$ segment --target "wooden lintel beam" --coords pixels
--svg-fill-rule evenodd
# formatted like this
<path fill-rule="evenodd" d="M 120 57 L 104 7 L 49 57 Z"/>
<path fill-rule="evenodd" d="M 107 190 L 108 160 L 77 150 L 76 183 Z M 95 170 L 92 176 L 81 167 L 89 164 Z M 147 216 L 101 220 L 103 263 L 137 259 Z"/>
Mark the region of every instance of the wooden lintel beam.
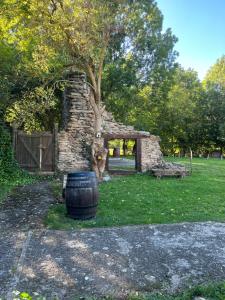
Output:
<path fill-rule="evenodd" d="M 149 136 L 138 134 L 134 135 L 136 134 L 125 134 L 127 135 L 121 134 L 107 134 L 103 135 L 103 138 L 108 140 L 119 139 L 133 139 L 148 138 Z"/>

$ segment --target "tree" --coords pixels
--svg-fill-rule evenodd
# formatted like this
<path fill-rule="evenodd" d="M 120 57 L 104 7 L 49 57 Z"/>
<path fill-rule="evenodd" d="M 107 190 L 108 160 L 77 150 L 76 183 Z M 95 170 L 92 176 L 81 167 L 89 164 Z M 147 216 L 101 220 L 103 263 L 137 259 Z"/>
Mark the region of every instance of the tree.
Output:
<path fill-rule="evenodd" d="M 23 126 L 24 130 L 30 133 L 36 131 L 43 131 L 47 128 L 51 128 L 51 124 L 48 123 L 54 123 L 55 120 L 52 122 L 53 117 L 51 115 L 51 111 L 56 108 L 57 104 L 57 99 L 52 88 L 48 88 L 44 89 L 43 87 L 36 87 L 33 91 L 25 92 L 21 100 L 15 101 L 11 106 L 7 108 L 6 113 L 6 122 L 16 125 L 17 128 Z"/>
<path fill-rule="evenodd" d="M 58 117 L 59 103 L 58 99 L 54 96 L 54 105 L 51 105 L 51 109 L 49 109 L 50 98 L 48 101 L 42 101 L 42 109 L 39 111 L 40 105 L 38 102 L 41 90 L 52 99 L 52 93 L 48 92 L 53 89 L 52 84 L 63 75 L 60 71 L 61 59 L 55 59 L 55 62 L 48 62 L 48 67 L 40 65 L 34 60 L 34 54 L 32 48 L 27 41 L 26 46 L 20 48 L 19 43 L 12 41 L 11 32 L 7 35 L 6 32 L 6 26 L 0 27 L 1 33 L 0 38 L 0 101 L 0 118 L 4 121 L 4 117 L 10 123 L 16 123 L 23 129 L 27 131 L 52 130 L 52 124 L 60 118 Z M 46 111 L 48 115 L 48 122 L 42 120 L 46 117 Z M 36 94 L 36 101 L 34 101 L 34 94 Z M 0 25 L 3 18 L 0 18 Z M 53 84 L 55 90 L 55 84 Z"/>
<path fill-rule="evenodd" d="M 199 104 L 201 100 L 203 91 L 202 90 L 201 82 L 199 80 L 196 72 L 190 69 L 189 70 L 185 70 L 180 67 L 176 71 L 174 77 L 174 82 L 168 94 L 168 98 L 164 108 L 164 112 L 160 118 L 161 126 L 160 126 L 163 143 L 168 147 L 172 149 L 179 148 L 185 153 L 190 149 L 196 149 L 200 143 L 200 121 L 198 117 L 200 107 Z"/>
<path fill-rule="evenodd" d="M 221 148 L 221 155 L 225 146 L 225 56 L 223 55 L 209 70 L 203 82 L 204 87 L 205 91 L 205 96 L 204 101 L 202 106 L 203 110 L 203 123 L 207 137 L 207 141 L 208 147 L 212 147 Z"/>
<path fill-rule="evenodd" d="M 205 77 L 203 83 L 206 88 L 213 85 L 217 88 L 225 88 L 225 55 L 224 55 L 219 59 L 218 59 L 216 63 L 210 68 Z"/>
<path fill-rule="evenodd" d="M 225 88 L 219 90 L 211 88 L 207 90 L 205 100 L 204 98 L 203 114 L 204 112 L 203 121 L 203 125 L 204 125 L 207 137 L 207 141 L 208 147 L 215 148 L 220 148 L 222 155 L 225 145 Z"/>
<path fill-rule="evenodd" d="M 3 1 L 1 7 L 2 11 L 7 12 L 7 8 L 11 5 L 10 10 L 13 13 L 6 13 L 2 22 L 4 30 L 3 32 L 8 41 L 15 44 L 18 49 L 22 50 L 25 44 L 25 48 L 28 49 L 28 45 L 32 47 L 32 53 L 33 61 L 38 63 L 41 69 L 47 71 L 49 67 L 49 62 L 56 57 L 58 53 L 66 52 L 65 57 L 68 57 L 68 64 L 73 65 L 78 69 L 85 71 L 88 75 L 90 80 L 92 91 L 91 103 L 95 114 L 95 127 L 96 137 L 93 144 L 94 154 L 94 159 L 98 156 L 98 152 L 103 146 L 100 139 L 102 128 L 102 114 L 104 110 L 101 100 L 101 85 L 103 64 L 110 37 L 115 21 L 117 3 L 111 3 L 99 0 L 85 1 L 78 0 L 74 1 L 66 0 L 63 1 L 59 0 L 25 1 L 10 1 Z M 8 20 L 9 26 L 4 27 Z M 96 172 L 100 173 L 97 167 Z"/>
<path fill-rule="evenodd" d="M 146 130 L 157 133 L 156 126 L 156 122 L 159 107 L 165 102 L 173 73 L 173 71 L 176 65 L 175 61 L 177 54 L 173 49 L 177 39 L 169 29 L 164 32 L 162 31 L 163 17 L 155 1 L 133 1 L 133 7 L 128 10 L 126 30 L 117 34 L 111 42 L 107 57 L 103 75 L 103 98 L 109 110 L 113 112 L 116 119 L 125 123 L 134 125 L 137 129 Z"/>
<path fill-rule="evenodd" d="M 120 55 L 123 51 L 124 57 L 131 55 L 133 62 L 138 66 L 136 74 L 140 82 L 150 76 L 152 69 L 156 70 L 165 67 L 168 61 L 164 62 L 158 55 L 161 51 L 162 57 L 172 55 L 171 46 L 174 42 L 171 32 L 161 33 L 162 25 L 162 18 L 155 1 L 143 0 L 139 1 L 123 0 L 112 1 L 98 0 L 49 0 L 31 1 L 21 0 L 17 1 L 11 0 L 4 0 L 0 5 L 2 19 L 0 25 L 3 37 L 20 51 L 24 51 L 32 54 L 33 66 L 38 66 L 37 70 L 48 72 L 56 62 L 59 56 L 63 58 L 65 66 L 75 66 L 78 70 L 87 72 L 92 92 L 91 102 L 95 116 L 95 130 L 96 134 L 93 144 L 93 160 L 98 163 L 98 153 L 103 151 L 103 142 L 101 138 L 102 126 L 102 115 L 104 111 L 101 88 L 105 57 Z M 94 162 L 93 166 L 97 173 L 101 172 Z M 118 45 L 118 51 L 112 49 L 112 45 Z M 158 75 L 155 71 L 154 83 Z M 160 43 L 167 46 L 162 48 Z"/>

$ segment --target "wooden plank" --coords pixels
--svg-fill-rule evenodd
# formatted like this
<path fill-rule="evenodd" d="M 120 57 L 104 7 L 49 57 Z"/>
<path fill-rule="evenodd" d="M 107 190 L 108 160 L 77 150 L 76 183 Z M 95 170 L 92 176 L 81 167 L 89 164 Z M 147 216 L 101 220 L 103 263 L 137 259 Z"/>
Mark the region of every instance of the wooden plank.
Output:
<path fill-rule="evenodd" d="M 58 125 L 59 124 L 55 123 L 54 130 L 53 138 L 54 146 L 54 164 L 53 168 L 56 172 L 57 171 L 58 159 Z"/>
<path fill-rule="evenodd" d="M 19 164 L 22 168 L 26 168 L 26 170 L 34 170 L 37 168 L 37 164 L 36 160 L 38 160 L 38 154 L 36 150 L 35 152 L 35 148 L 38 147 L 39 143 L 39 138 L 32 139 L 28 136 L 23 136 L 22 138 L 19 134 L 17 137 L 16 146 L 16 158 Z M 27 151 L 27 146 L 33 152 L 33 156 L 36 158 L 35 160 L 31 157 L 30 152 L 31 151 Z M 25 146 L 24 143 L 24 138 L 25 140 Z M 35 155 L 36 153 L 36 157 Z"/>
<path fill-rule="evenodd" d="M 132 175 L 137 173 L 137 171 L 135 170 L 108 170 L 109 174 L 122 175 Z"/>
<path fill-rule="evenodd" d="M 51 132 L 47 132 L 33 133 L 29 134 L 22 131 L 18 131 L 18 135 L 28 137 L 37 137 L 48 136 L 52 136 L 52 133 Z"/>
<path fill-rule="evenodd" d="M 23 143 L 24 147 L 30 155 L 30 156 L 37 165 L 38 167 L 39 163 L 39 162 L 33 154 L 32 150 L 30 149 L 24 139 L 24 137 L 20 136 L 20 141 Z"/>
<path fill-rule="evenodd" d="M 136 147 L 136 170 L 140 172 L 142 171 L 142 166 L 141 168 L 142 164 L 142 142 L 140 138 L 136 140 L 136 144 L 137 142 Z"/>
<path fill-rule="evenodd" d="M 16 154 L 16 158 L 21 167 L 22 167 L 29 171 L 48 171 L 52 172 L 54 170 L 53 165 L 54 167 L 54 155 L 53 138 L 53 134 L 48 132 L 36 133 L 32 134 L 28 134 L 22 131 L 17 131 L 17 138 L 15 142 Z"/>
<path fill-rule="evenodd" d="M 21 168 L 26 168 L 31 169 L 34 167 L 30 165 L 32 164 L 28 163 L 24 162 L 25 163 L 20 163 Z M 36 164 L 35 167 L 36 169 Z"/>
<path fill-rule="evenodd" d="M 103 134 L 103 137 L 108 140 L 121 139 L 133 139 L 148 138 L 149 136 L 150 135 L 138 134 L 131 134 L 127 133 L 129 134 Z"/>
<path fill-rule="evenodd" d="M 52 147 L 52 136 L 50 140 L 49 138 L 47 141 L 47 138 L 45 142 L 42 136 L 41 143 L 40 147 L 42 147 L 45 151 L 44 155 L 43 156 L 43 160 L 44 162 L 47 158 L 47 156 L 49 152 L 49 150 L 52 150 L 51 145 Z"/>
<path fill-rule="evenodd" d="M 13 158 L 16 157 L 16 152 L 17 138 L 18 133 L 17 128 L 14 124 L 13 129 L 13 139 L 12 143 L 13 145 L 13 149 L 12 154 Z"/>
<path fill-rule="evenodd" d="M 54 155 L 53 138 L 53 134 L 51 137 L 43 136 L 41 138 L 41 143 L 40 147 L 42 148 L 42 162 L 41 171 L 53 171 L 53 161 Z"/>

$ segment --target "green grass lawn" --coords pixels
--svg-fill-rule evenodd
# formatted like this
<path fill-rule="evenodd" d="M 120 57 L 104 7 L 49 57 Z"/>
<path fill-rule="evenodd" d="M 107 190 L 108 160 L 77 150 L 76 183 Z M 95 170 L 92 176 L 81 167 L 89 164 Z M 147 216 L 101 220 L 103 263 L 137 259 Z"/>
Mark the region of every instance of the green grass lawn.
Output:
<path fill-rule="evenodd" d="M 139 295 L 131 295 L 126 298 L 128 300 L 192 300 L 198 297 L 201 297 L 201 299 L 210 300 L 225 300 L 225 282 L 220 282 L 222 283 L 213 283 L 206 285 L 199 285 L 195 287 L 189 289 L 176 295 L 169 295 L 162 293 Z M 92 298 L 87 298 L 87 300 L 102 300 L 104 299 Z M 110 298 L 109 296 L 108 300 L 115 300 L 115 298 Z"/>
<path fill-rule="evenodd" d="M 158 294 L 152 295 L 148 295 L 141 297 L 138 296 L 134 297 L 130 297 L 129 300 L 192 300 L 196 297 L 201 297 L 202 299 L 211 300 L 224 300 L 225 298 L 225 284 L 223 283 L 215 283 L 207 286 L 203 285 L 192 288 L 178 295 L 171 296 L 169 295 Z"/>
<path fill-rule="evenodd" d="M 211 283 L 213 284 L 205 285 L 200 285 L 189 289 L 178 295 L 171 295 L 159 294 L 161 293 L 156 294 L 141 296 L 132 296 L 127 299 L 130 300 L 192 300 L 196 298 L 194 297 L 201 297 L 201 299 L 212 300 L 224 300 L 225 298 L 225 283 Z"/>
<path fill-rule="evenodd" d="M 67 229 L 91 227 L 116 226 L 135 224 L 152 224 L 203 221 L 225 221 L 225 161 L 214 159 L 193 159 L 193 174 L 183 179 L 165 178 L 158 180 L 146 174 L 114 177 L 112 181 L 100 185 L 100 200 L 96 219 L 85 221 L 74 221 L 66 216 L 65 205 L 61 204 L 56 205 L 51 208 L 45 222 L 49 228 L 60 229 Z M 61 193 L 61 186 L 55 184 L 54 189 L 55 193 Z M 188 164 L 188 159 L 176 159 L 176 162 L 180 162 Z"/>

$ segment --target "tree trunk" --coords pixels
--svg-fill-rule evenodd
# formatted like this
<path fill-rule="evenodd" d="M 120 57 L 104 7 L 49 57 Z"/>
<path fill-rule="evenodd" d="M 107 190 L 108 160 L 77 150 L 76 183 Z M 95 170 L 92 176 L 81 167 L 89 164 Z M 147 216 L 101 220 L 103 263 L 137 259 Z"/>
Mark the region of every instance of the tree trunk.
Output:
<path fill-rule="evenodd" d="M 103 114 L 105 110 L 105 106 L 102 106 L 101 99 L 101 87 L 100 83 L 96 84 L 95 78 L 91 72 L 92 87 L 93 89 L 90 94 L 90 101 L 94 112 L 95 118 L 94 128 L 95 134 L 92 145 L 92 167 L 93 171 L 95 171 L 97 178 L 101 181 L 103 178 L 103 174 L 105 170 L 106 163 L 108 151 L 104 146 L 104 139 L 102 138 L 103 124 Z"/>
<path fill-rule="evenodd" d="M 96 173 L 97 178 L 100 180 L 102 180 L 105 169 L 108 151 L 107 149 L 103 147 L 104 141 L 104 139 L 100 138 L 95 138 L 92 145 L 92 168 Z"/>
<path fill-rule="evenodd" d="M 127 140 L 125 139 L 123 139 L 123 156 L 126 156 L 127 154 Z"/>

